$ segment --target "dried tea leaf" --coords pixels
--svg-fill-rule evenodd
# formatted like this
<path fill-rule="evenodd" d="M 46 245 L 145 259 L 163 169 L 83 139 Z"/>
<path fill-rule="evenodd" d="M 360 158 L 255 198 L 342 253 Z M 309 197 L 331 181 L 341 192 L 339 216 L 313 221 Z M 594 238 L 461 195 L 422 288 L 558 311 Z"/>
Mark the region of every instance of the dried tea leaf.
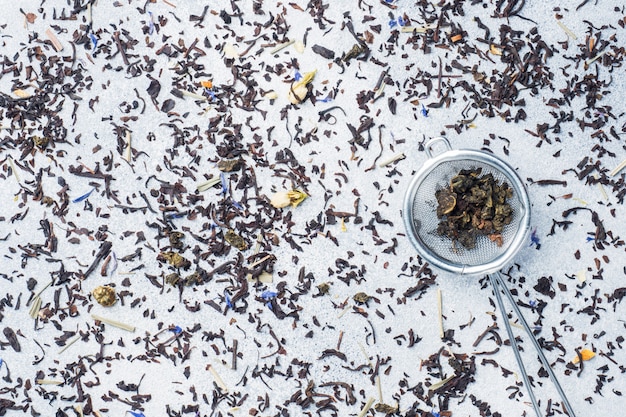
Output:
<path fill-rule="evenodd" d="M 170 111 L 175 107 L 175 103 L 173 99 L 168 99 L 164 101 L 161 108 L 161 111 L 166 113 Z"/>
<path fill-rule="evenodd" d="M 6 337 L 8 341 L 10 346 L 17 352 L 21 352 L 21 347 L 16 334 L 13 329 L 9 327 L 5 327 L 3 331 L 4 336 Z"/>
<path fill-rule="evenodd" d="M 327 59 L 331 59 L 331 60 L 335 58 L 335 52 L 325 47 L 315 44 L 312 48 L 313 52 Z"/>
<path fill-rule="evenodd" d="M 156 99 L 157 95 L 158 96 L 161 89 L 161 85 L 158 80 L 154 79 L 150 82 L 149 88 L 148 86 L 147 92 L 150 96 L 152 99 Z"/>

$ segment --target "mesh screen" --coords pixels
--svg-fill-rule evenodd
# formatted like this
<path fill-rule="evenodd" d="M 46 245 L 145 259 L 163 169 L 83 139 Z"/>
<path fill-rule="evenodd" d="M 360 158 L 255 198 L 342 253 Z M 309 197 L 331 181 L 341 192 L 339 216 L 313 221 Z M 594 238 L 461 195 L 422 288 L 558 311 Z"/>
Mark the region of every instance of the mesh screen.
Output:
<path fill-rule="evenodd" d="M 482 161 L 475 161 L 468 158 L 448 161 L 442 162 L 436 166 L 426 175 L 416 191 L 412 206 L 411 218 L 414 224 L 418 240 L 444 261 L 470 266 L 477 266 L 490 262 L 505 252 L 520 229 L 520 222 L 522 218 L 523 204 L 519 196 L 519 190 L 515 190 L 514 183 L 509 177 L 495 166 Z M 477 237 L 475 248 L 469 249 L 464 248 L 460 243 L 454 242 L 449 238 L 438 235 L 436 231 L 440 220 L 436 214 L 437 201 L 435 195 L 437 190 L 447 188 L 452 177 L 458 174 L 461 169 L 474 169 L 479 167 L 483 169 L 481 175 L 491 173 L 499 184 L 506 181 L 513 190 L 513 196 L 507 200 L 513 211 L 513 221 L 505 227 L 502 234 L 503 238 L 503 245 L 499 247 L 486 236 Z"/>

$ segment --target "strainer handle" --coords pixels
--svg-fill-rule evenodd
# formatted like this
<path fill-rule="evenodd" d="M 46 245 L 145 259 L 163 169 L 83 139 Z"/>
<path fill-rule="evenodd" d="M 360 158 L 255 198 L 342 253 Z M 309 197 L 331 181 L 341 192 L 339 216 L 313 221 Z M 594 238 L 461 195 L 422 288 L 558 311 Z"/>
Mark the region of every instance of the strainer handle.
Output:
<path fill-rule="evenodd" d="M 429 158 L 433 158 L 432 146 L 435 144 L 440 142 L 444 143 L 447 150 L 452 150 L 451 146 L 449 142 L 446 138 L 442 137 L 437 137 L 428 141 L 425 145 L 425 150 Z"/>

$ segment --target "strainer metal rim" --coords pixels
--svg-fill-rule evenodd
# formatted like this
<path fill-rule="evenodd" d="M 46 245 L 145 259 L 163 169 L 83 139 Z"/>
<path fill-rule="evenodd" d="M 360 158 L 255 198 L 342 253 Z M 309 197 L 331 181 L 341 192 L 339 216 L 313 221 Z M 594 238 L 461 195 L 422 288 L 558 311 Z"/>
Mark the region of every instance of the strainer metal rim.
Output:
<path fill-rule="evenodd" d="M 403 206 L 403 218 L 408 237 L 420 256 L 427 262 L 443 270 L 459 274 L 470 275 L 487 274 L 499 270 L 515 256 L 526 240 L 530 226 L 530 203 L 526 188 L 515 170 L 503 160 L 485 152 L 469 149 L 451 149 L 448 141 L 443 138 L 435 138 L 440 141 L 442 140 L 447 144 L 448 150 L 427 160 L 415 174 L 405 194 Z M 461 160 L 475 161 L 489 165 L 500 171 L 507 177 L 514 192 L 520 200 L 520 212 L 521 218 L 518 223 L 518 229 L 505 251 L 488 262 L 478 265 L 466 265 L 452 262 L 439 256 L 422 242 L 415 228 L 415 224 L 413 220 L 413 206 L 417 190 L 431 171 L 444 162 Z M 430 149 L 427 143 L 427 153 L 431 155 Z"/>

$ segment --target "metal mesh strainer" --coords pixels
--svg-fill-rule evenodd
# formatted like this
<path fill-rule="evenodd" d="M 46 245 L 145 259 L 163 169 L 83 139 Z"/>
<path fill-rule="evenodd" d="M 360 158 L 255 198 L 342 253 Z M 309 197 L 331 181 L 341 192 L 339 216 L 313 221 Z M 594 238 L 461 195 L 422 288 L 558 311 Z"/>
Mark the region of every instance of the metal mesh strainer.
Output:
<path fill-rule="evenodd" d="M 464 274 L 482 274 L 492 272 L 499 269 L 513 257 L 523 243 L 530 226 L 529 200 L 523 184 L 513 169 L 501 160 L 487 153 L 473 150 L 451 150 L 448 141 L 443 138 L 435 138 L 426 145 L 426 151 L 431 158 L 419 171 L 412 180 L 405 198 L 403 216 L 410 240 L 425 260 L 444 270 Z M 440 220 L 436 214 L 437 202 L 435 198 L 435 191 L 449 186 L 449 181 L 462 169 L 473 169 L 482 168 L 482 175 L 491 173 L 498 183 L 507 182 L 513 191 L 513 197 L 507 200 L 513 210 L 512 223 L 506 226 L 502 234 L 504 243 L 499 247 L 485 236 L 481 236 L 477 239 L 475 248 L 469 250 L 436 233 L 437 226 Z M 443 142 L 449 150 L 433 158 L 431 147 L 438 142 Z"/>
<path fill-rule="evenodd" d="M 434 138 L 425 145 L 425 150 L 430 158 L 415 175 L 405 196 L 403 208 L 403 217 L 408 236 L 422 258 L 431 264 L 446 271 L 462 274 L 488 274 L 497 300 L 500 311 L 504 314 L 504 306 L 500 292 L 503 291 L 531 340 L 538 354 L 540 360 L 561 397 L 565 408 L 570 417 L 574 417 L 574 413 L 551 367 L 499 272 L 496 272 L 512 259 L 524 243 L 530 227 L 530 202 L 524 186 L 516 172 L 505 162 L 487 153 L 473 150 L 452 150 L 448 141 L 444 138 Z M 503 244 L 499 247 L 484 236 L 478 238 L 474 248 L 466 249 L 460 245 L 454 245 L 450 238 L 439 236 L 436 231 L 440 220 L 436 215 L 437 202 L 435 196 L 437 190 L 448 187 L 451 179 L 462 169 L 474 169 L 481 168 L 483 174 L 491 173 L 498 183 L 506 182 L 512 188 L 513 196 L 507 201 L 513 210 L 512 221 L 503 231 Z M 537 417 L 543 416 L 535 396 L 519 352 L 519 348 L 507 316 L 504 315 L 504 323 L 518 364 Z M 443 143 L 448 150 L 433 157 L 432 147 L 437 143 Z"/>

